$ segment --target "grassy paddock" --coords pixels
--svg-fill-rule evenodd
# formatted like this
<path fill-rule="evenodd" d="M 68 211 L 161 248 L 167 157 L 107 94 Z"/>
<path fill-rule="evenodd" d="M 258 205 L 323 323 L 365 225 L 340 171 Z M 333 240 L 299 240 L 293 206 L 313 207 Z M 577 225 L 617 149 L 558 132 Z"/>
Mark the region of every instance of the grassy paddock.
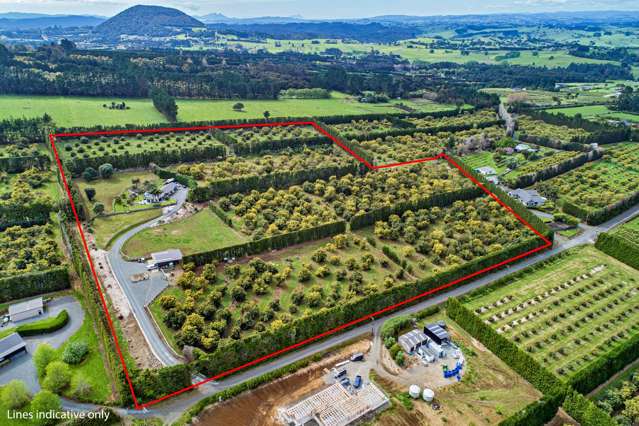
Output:
<path fill-rule="evenodd" d="M 139 257 L 147 255 L 152 252 L 162 251 L 171 248 L 179 247 L 185 255 L 207 251 L 244 242 L 245 238 L 241 236 L 226 225 L 209 209 L 204 209 L 199 212 L 185 219 L 148 229 L 139 233 L 126 242 L 123 248 L 125 254 L 132 257 Z"/>
<path fill-rule="evenodd" d="M 424 100 L 395 100 L 382 104 L 364 104 L 347 95 L 333 92 L 333 98 L 327 99 L 238 100 L 192 100 L 182 99 L 178 100 L 178 120 L 186 122 L 191 121 L 199 121 L 235 119 L 250 119 L 263 118 L 263 112 L 269 110 L 271 117 L 300 116 L 319 116 L 379 113 L 399 113 L 404 111 L 396 106 L 401 102 L 417 111 L 435 111 L 455 108 L 455 106 L 438 104 Z M 38 117 L 46 113 L 50 115 L 58 127 L 89 127 L 98 125 L 111 126 L 130 124 L 149 124 L 166 122 L 166 118 L 155 109 L 150 99 L 131 99 L 41 96 L 20 96 L 6 95 L 0 97 L 0 119 L 22 117 Z M 102 104 L 123 101 L 130 106 L 130 110 L 112 110 L 103 108 Z M 245 106 L 243 111 L 233 111 L 233 105 L 241 101 Z"/>
<path fill-rule="evenodd" d="M 102 248 L 107 249 L 115 237 L 127 229 L 138 224 L 144 223 L 161 215 L 161 209 L 150 209 L 131 213 L 102 217 L 98 217 L 94 219 L 91 225 L 95 239 L 97 245 Z"/>

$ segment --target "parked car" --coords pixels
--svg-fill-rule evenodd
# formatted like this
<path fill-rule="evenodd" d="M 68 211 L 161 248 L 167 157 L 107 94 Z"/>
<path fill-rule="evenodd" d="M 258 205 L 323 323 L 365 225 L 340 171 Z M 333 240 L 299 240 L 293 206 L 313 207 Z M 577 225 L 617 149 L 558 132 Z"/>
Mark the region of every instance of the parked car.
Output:
<path fill-rule="evenodd" d="M 333 375 L 335 379 L 338 379 L 345 376 L 347 372 L 346 369 L 338 369 L 340 370 L 335 370 Z"/>
<path fill-rule="evenodd" d="M 360 387 L 362 383 L 362 379 L 361 375 L 357 375 L 354 380 L 353 384 L 354 388 L 358 388 Z"/>
<path fill-rule="evenodd" d="M 340 380 L 340 384 L 345 388 L 348 388 L 350 385 L 350 379 L 349 381 L 348 377 L 344 377 L 344 378 Z"/>
<path fill-rule="evenodd" d="M 364 354 L 360 352 L 353 354 L 350 359 L 351 361 L 352 362 L 356 362 L 365 360 L 364 359 Z"/>

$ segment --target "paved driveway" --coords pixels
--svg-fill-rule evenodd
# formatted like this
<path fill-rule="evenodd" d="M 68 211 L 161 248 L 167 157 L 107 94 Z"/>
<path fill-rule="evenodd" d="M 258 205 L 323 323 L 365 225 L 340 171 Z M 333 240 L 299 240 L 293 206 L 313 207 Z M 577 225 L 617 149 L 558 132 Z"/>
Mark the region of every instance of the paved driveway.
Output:
<path fill-rule="evenodd" d="M 66 309 L 69 314 L 69 321 L 63 328 L 52 333 L 22 338 L 26 341 L 27 352 L 14 357 L 10 363 L 0 368 L 0 383 L 6 383 L 11 380 L 16 379 L 23 380 L 31 392 L 37 392 L 40 388 L 35 367 L 32 361 L 32 356 L 37 346 L 41 343 L 48 343 L 55 348 L 59 347 L 73 335 L 80 327 L 84 320 L 84 311 L 80 303 L 72 296 L 65 296 L 55 299 L 47 304 L 47 309 L 43 315 L 23 321 L 18 324 L 24 324 L 39 320 L 51 316 L 55 316 L 61 311 Z"/>

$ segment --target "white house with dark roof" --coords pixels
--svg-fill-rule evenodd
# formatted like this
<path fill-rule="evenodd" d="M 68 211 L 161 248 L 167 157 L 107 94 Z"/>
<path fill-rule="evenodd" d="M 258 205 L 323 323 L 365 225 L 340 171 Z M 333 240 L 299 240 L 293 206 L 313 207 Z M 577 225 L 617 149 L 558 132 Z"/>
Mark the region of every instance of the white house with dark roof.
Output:
<path fill-rule="evenodd" d="M 492 176 L 497 174 L 497 173 L 494 168 L 493 168 L 489 166 L 482 166 L 484 167 L 475 168 L 474 170 L 478 173 L 484 176 Z"/>
<path fill-rule="evenodd" d="M 144 198 L 146 202 L 151 203 L 159 203 L 168 200 L 179 188 L 179 184 L 171 179 L 168 179 L 162 187 L 161 191 L 157 194 L 146 192 L 144 194 Z"/>

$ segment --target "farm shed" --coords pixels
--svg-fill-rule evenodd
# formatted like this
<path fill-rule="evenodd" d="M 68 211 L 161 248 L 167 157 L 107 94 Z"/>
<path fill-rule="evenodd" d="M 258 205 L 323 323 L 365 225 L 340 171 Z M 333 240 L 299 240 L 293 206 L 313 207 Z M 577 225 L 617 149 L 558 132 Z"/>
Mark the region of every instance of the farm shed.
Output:
<path fill-rule="evenodd" d="M 8 310 L 10 322 L 11 321 L 15 322 L 31 318 L 37 316 L 41 315 L 44 311 L 44 305 L 42 296 L 37 298 L 14 304 L 9 306 Z"/>
<path fill-rule="evenodd" d="M 424 327 L 424 334 L 434 341 L 436 344 L 441 345 L 444 343 L 449 343 L 450 337 L 447 331 L 439 324 L 433 323 L 434 324 L 429 324 Z"/>
<path fill-rule="evenodd" d="M 26 344 L 18 333 L 13 333 L 1 339 L 0 340 L 0 362 L 5 360 L 17 354 L 22 352 L 26 352 Z"/>
<path fill-rule="evenodd" d="M 428 337 L 421 330 L 415 329 L 402 335 L 398 338 L 398 343 L 406 353 L 411 354 L 423 345 L 427 345 L 428 341 Z"/>
<path fill-rule="evenodd" d="M 183 255 L 179 249 L 171 249 L 165 251 L 152 253 L 151 256 L 153 263 L 156 267 L 161 268 L 169 266 L 174 266 L 182 261 Z"/>

